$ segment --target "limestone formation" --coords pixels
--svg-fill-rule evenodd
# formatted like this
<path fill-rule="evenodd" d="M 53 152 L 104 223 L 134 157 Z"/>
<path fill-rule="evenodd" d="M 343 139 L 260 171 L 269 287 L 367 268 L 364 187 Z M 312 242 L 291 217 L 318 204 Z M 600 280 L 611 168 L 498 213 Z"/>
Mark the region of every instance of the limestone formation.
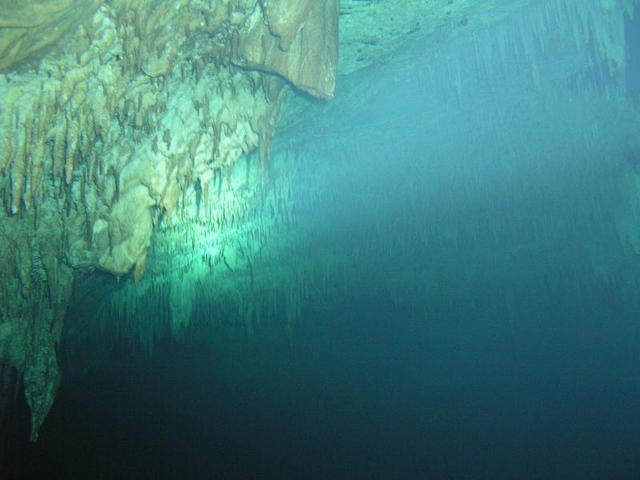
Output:
<path fill-rule="evenodd" d="M 338 50 L 337 37 L 337 26 L 338 0 L 330 0 L 319 2 L 308 0 L 296 2 L 293 9 L 289 0 L 260 1 L 261 9 L 250 16 L 246 35 L 235 35 L 233 45 L 233 61 L 239 65 L 263 70 L 279 74 L 301 89 L 315 96 L 330 99 L 334 94 Z"/>
<path fill-rule="evenodd" d="M 210 182 L 223 176 L 239 158 L 260 146 L 263 168 L 287 84 L 323 98 L 332 96 L 335 86 L 337 54 L 337 0 L 317 2 L 239 0 L 166 2 L 157 0 L 100 2 L 43 0 L 31 2 L 0 1 L 0 200 L 3 212 L 0 221 L 0 333 L 0 358 L 23 373 L 26 397 L 32 411 L 33 440 L 53 401 L 60 376 L 55 354 L 74 279 L 98 269 L 120 277 L 131 274 L 136 283 L 142 282 L 154 231 L 160 226 L 179 225 L 181 213 L 197 201 L 192 194 L 196 182 L 204 193 L 204 210 L 210 214 L 217 207 L 210 194 Z M 265 45 L 258 53 L 254 45 Z"/>
<path fill-rule="evenodd" d="M 40 0 L 25 2 L 17 2 L 9 0 L 1 0 L 0 5 L 0 71 L 6 71 L 17 68 L 21 63 L 30 62 L 34 63 L 51 50 L 59 47 L 58 43 L 61 39 L 69 37 L 78 25 L 88 20 L 99 5 L 99 0 L 60 0 L 56 1 L 46 0 Z"/>

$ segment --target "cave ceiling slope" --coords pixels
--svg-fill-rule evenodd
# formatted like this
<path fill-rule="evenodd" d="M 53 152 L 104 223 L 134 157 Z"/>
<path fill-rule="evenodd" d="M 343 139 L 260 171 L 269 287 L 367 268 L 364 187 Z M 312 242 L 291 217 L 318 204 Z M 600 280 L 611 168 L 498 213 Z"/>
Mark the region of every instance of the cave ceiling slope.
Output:
<path fill-rule="evenodd" d="M 178 218 L 177 206 L 190 203 L 184 196 L 196 187 L 204 204 L 216 208 L 208 198 L 209 183 L 245 154 L 258 149 L 262 177 L 280 106 L 287 91 L 300 89 L 322 98 L 330 98 L 335 90 L 338 0 L 323 2 L 320 10 L 315 2 L 237 0 L 164 2 L 159 0 L 92 2 L 68 1 L 0 2 L 0 201 L 2 205 L 0 256 L 0 356 L 24 376 L 25 394 L 32 412 L 32 436 L 34 440 L 54 398 L 60 374 L 54 352 L 75 279 L 98 269 L 118 277 L 130 273 L 135 282 L 142 278 L 154 227 L 174 224 Z"/>

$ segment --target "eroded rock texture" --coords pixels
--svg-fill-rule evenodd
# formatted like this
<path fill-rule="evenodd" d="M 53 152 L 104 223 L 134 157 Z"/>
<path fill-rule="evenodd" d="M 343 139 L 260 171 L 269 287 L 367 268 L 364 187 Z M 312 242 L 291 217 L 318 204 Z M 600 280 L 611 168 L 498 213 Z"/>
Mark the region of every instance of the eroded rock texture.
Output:
<path fill-rule="evenodd" d="M 136 283 L 143 275 L 154 228 L 175 223 L 178 211 L 196 201 L 191 194 L 197 184 L 205 210 L 217 208 L 208 186 L 242 155 L 259 147 L 262 178 L 269 155 L 269 146 L 284 93 L 291 87 L 325 99 L 334 94 L 337 56 L 337 0 L 318 2 L 244 0 L 163 2 L 158 0 L 97 2 L 69 0 L 20 3 L 0 0 L 0 157 L 0 197 L 3 209 L 0 219 L 0 356 L 24 375 L 25 394 L 33 414 L 32 439 L 37 439 L 38 430 L 53 401 L 60 376 L 55 351 L 75 278 L 98 269 L 120 277 L 132 271 Z"/>

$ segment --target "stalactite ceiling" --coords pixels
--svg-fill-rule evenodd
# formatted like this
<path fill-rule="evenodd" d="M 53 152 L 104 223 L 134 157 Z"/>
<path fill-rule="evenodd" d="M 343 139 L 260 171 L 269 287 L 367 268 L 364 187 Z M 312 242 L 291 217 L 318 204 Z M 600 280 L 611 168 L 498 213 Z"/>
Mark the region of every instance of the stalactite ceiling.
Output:
<path fill-rule="evenodd" d="M 56 353 L 75 283 L 86 293 L 97 270 L 123 281 L 108 294 L 92 292 L 94 300 L 107 306 L 92 314 L 92 328 L 125 329 L 150 348 L 162 327 L 178 335 L 195 314 L 218 318 L 229 316 L 241 319 L 249 331 L 276 310 L 286 312 L 288 332 L 309 287 L 330 289 L 340 283 L 340 270 L 326 257 L 298 266 L 279 232 L 290 230 L 296 221 L 291 201 L 295 169 L 299 167 L 294 154 L 271 159 L 271 140 L 276 132 L 281 107 L 297 98 L 310 105 L 309 97 L 330 101 L 336 93 L 336 74 L 350 74 L 383 61 L 413 38 L 435 38 L 469 25 L 496 22 L 510 10 L 527 5 L 530 1 L 430 0 L 289 0 L 116 0 L 0 1 L 0 258 L 0 358 L 23 374 L 25 393 L 32 412 L 32 437 L 34 441 L 54 399 L 60 376 Z M 600 46 L 610 60 L 620 59 L 614 41 Z M 287 124 L 298 122 L 305 108 L 287 108 Z M 139 313 L 156 318 L 155 322 L 134 322 Z M 76 322 L 72 334 L 82 339 L 82 322 Z M 320 276 L 307 275 L 308 268 L 325 272 Z M 606 10 L 614 0 L 602 0 L 600 7 Z"/>

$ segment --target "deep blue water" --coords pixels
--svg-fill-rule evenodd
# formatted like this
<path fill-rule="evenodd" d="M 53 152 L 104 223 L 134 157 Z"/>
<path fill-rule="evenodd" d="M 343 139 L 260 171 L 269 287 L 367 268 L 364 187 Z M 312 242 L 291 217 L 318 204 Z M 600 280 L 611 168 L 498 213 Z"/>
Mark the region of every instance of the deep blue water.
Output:
<path fill-rule="evenodd" d="M 432 306 L 429 322 L 382 298 L 349 298 L 308 309 L 293 350 L 275 334 L 248 340 L 232 330 L 220 331 L 220 344 L 163 344 L 152 358 L 119 350 L 108 370 L 64 384 L 37 445 L 30 448 L 32 478 L 206 478 L 237 479 L 296 478 L 321 479 L 332 478 L 405 479 L 420 478 L 491 479 L 500 478 L 633 479 L 640 473 L 640 381 L 638 355 L 629 350 L 639 342 L 623 337 L 637 316 L 605 292 L 585 304 L 554 314 L 553 298 L 538 298 L 539 308 L 527 312 L 532 319 L 544 315 L 545 325 L 513 338 L 505 319 L 492 311 L 492 302 L 469 309 L 450 305 Z M 593 328 L 588 334 L 570 331 L 566 315 L 574 315 Z"/>

